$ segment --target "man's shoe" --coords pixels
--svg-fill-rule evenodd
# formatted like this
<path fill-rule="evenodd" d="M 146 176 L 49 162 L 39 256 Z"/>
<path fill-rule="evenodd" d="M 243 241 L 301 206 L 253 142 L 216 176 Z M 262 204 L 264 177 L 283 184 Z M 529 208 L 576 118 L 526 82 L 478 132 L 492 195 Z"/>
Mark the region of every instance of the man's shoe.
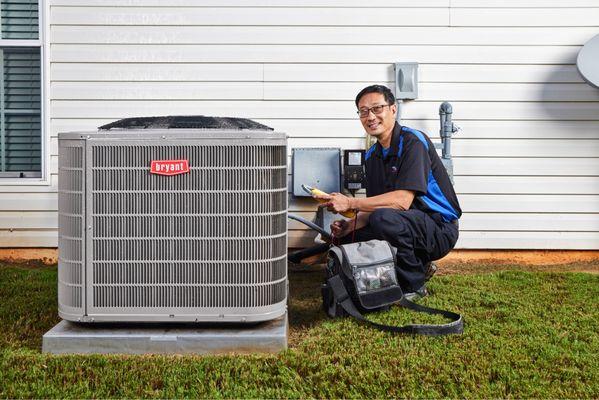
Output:
<path fill-rule="evenodd" d="M 422 287 L 417 290 L 413 292 L 408 293 L 404 293 L 404 298 L 411 301 L 423 298 L 429 295 L 429 292 L 424 283 Z"/>
<path fill-rule="evenodd" d="M 425 265 L 426 270 L 425 277 L 425 282 L 429 281 L 437 271 L 437 267 L 435 263 L 431 262 L 429 262 L 429 263 Z"/>

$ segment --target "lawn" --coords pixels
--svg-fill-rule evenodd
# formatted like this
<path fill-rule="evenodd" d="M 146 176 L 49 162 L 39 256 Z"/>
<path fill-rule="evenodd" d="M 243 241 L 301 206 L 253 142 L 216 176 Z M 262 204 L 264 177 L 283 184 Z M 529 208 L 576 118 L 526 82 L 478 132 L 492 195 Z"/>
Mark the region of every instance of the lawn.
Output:
<path fill-rule="evenodd" d="M 281 354 L 246 356 L 54 356 L 41 354 L 41 336 L 58 321 L 56 301 L 56 267 L 0 265 L 0 398 L 68 398 L 167 397 L 238 398 L 242 397 L 281 398 L 463 397 L 472 398 L 599 398 L 599 263 L 595 265 L 556 267 L 539 272 L 517 266 L 471 265 L 464 268 L 468 273 L 436 276 L 429 285 L 434 295 L 422 300 L 422 304 L 459 311 L 465 316 L 465 332 L 462 336 L 432 337 L 401 336 L 375 331 L 349 320 L 328 320 L 319 309 L 319 284 L 322 279 L 322 270 L 290 273 L 290 348 Z M 390 323 L 429 322 L 435 319 L 397 308 L 372 317 L 378 321 Z M 571 272 L 580 269 L 596 273 Z"/>

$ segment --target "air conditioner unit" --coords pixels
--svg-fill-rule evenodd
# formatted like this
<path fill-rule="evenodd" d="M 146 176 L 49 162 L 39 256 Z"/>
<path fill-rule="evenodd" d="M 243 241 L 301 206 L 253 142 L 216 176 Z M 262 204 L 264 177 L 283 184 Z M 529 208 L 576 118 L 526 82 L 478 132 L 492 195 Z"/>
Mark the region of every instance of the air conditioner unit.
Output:
<path fill-rule="evenodd" d="M 249 120 L 205 117 L 130 118 L 107 125 L 92 133 L 60 133 L 59 138 L 59 264 L 58 295 L 59 315 L 66 320 L 84 322 L 130 321 L 163 322 L 197 321 L 252 322 L 274 319 L 285 313 L 287 293 L 287 143 L 285 135 Z"/>

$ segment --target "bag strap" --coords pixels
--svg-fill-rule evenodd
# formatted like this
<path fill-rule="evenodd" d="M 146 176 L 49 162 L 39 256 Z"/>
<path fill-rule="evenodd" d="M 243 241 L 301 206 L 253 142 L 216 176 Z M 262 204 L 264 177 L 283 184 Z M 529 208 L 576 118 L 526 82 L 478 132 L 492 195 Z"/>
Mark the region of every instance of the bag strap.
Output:
<path fill-rule="evenodd" d="M 416 324 L 401 326 L 395 326 L 380 324 L 366 319 L 355 306 L 345 287 L 344 283 L 339 275 L 335 275 L 330 278 L 327 281 L 333 292 L 334 298 L 349 315 L 360 321 L 368 324 L 380 330 L 389 332 L 437 336 L 451 334 L 459 334 L 463 333 L 463 319 L 461 315 L 456 313 L 424 306 L 403 298 L 399 302 L 399 304 L 414 311 L 432 314 L 441 315 L 453 321 L 445 324 Z"/>

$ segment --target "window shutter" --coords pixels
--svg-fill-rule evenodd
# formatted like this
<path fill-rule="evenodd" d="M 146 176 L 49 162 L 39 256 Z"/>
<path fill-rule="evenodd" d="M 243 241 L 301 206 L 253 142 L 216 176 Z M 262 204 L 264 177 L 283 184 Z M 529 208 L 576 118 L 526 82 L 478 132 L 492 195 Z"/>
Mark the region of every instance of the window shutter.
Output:
<path fill-rule="evenodd" d="M 0 126 L 0 177 L 41 177 L 41 74 L 39 38 L 39 0 L 0 0 L 0 39 L 3 44 L 0 48 Z M 16 47 L 11 41 L 23 41 Z"/>
<path fill-rule="evenodd" d="M 38 0 L 1 0 L 1 25 L 2 39 L 18 39 L 25 40 L 38 39 L 39 35 L 38 18 Z"/>
<path fill-rule="evenodd" d="M 40 103 L 41 99 L 40 66 L 40 49 L 12 49 L 4 48 L 2 52 L 3 75 L 2 86 L 2 107 L 0 118 L 3 139 L 2 144 L 2 171 L 10 172 L 41 171 L 41 122 Z"/>

